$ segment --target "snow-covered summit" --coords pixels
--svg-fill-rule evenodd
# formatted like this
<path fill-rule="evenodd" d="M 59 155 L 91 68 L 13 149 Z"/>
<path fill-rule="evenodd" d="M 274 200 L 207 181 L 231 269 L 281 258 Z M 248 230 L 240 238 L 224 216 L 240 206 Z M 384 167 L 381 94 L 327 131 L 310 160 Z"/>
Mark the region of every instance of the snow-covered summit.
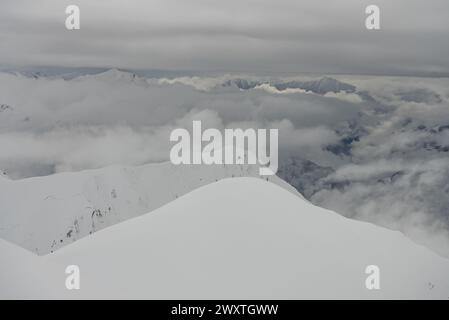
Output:
<path fill-rule="evenodd" d="M 149 164 L 137 167 L 116 166 L 70 173 L 61 173 L 48 176 L 29 178 L 15 181 L 0 178 L 0 237 L 6 239 L 40 255 L 50 253 L 64 246 L 106 227 L 151 211 L 201 186 L 229 177 L 258 176 L 258 167 L 250 165 L 224 165 L 210 166 L 206 165 L 176 166 L 168 162 L 157 164 Z M 270 180 L 299 195 L 292 187 L 274 175 Z"/>
<path fill-rule="evenodd" d="M 356 91 L 356 87 L 350 84 L 345 83 L 333 78 L 329 77 L 323 77 L 316 80 L 304 81 L 294 81 L 275 83 L 273 85 L 276 89 L 280 90 L 293 89 L 300 89 L 323 95 L 327 93 L 337 93 L 341 92 L 352 93 Z"/>
<path fill-rule="evenodd" d="M 412 242 L 400 233 L 365 223 L 347 219 L 333 212 L 315 206 L 282 188 L 264 180 L 252 178 L 236 178 L 219 181 L 200 188 L 153 212 L 116 225 L 85 238 L 50 255 L 38 257 L 0 240 L 0 253 L 2 257 L 0 268 L 0 298 L 126 298 L 207 299 L 354 298 L 358 299 L 399 298 L 446 299 L 449 295 L 449 261 Z M 65 286 L 65 267 L 75 264 L 80 267 L 81 290 L 67 290 Z M 368 290 L 364 284 L 368 276 L 365 272 L 368 265 L 377 265 L 380 271 L 380 290 Z"/>
<path fill-rule="evenodd" d="M 113 68 L 101 73 L 84 75 L 75 79 L 77 80 L 88 79 L 92 79 L 109 82 L 131 83 L 139 85 L 147 85 L 147 81 L 145 78 L 141 77 L 134 73 Z"/>

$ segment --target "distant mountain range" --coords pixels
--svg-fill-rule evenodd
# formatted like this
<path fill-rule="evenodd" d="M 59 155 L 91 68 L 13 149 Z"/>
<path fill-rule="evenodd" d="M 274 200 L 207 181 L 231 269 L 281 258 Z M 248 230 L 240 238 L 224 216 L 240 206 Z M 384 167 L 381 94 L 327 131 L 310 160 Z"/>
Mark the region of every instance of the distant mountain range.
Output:
<path fill-rule="evenodd" d="M 68 169 L 83 170 L 84 163 L 65 166 L 65 159 L 42 156 L 36 159 L 28 153 L 31 159 L 16 161 L 23 150 L 13 141 L 45 141 L 50 133 L 86 125 L 102 136 L 104 127 L 119 125 L 151 129 L 190 116 L 192 111 L 209 111 L 226 125 L 239 119 L 246 112 L 251 113 L 245 120 L 259 125 L 279 121 L 288 123 L 287 130 L 298 130 L 297 136 L 288 136 L 293 143 L 292 150 L 280 153 L 278 176 L 315 204 L 326 207 L 352 218 L 366 220 L 403 231 L 416 240 L 413 236 L 407 233 L 409 222 L 412 229 L 430 226 L 434 235 L 434 226 L 449 231 L 448 207 L 449 151 L 448 84 L 446 79 L 391 78 L 327 76 L 260 77 L 245 75 L 223 75 L 212 77 L 144 73 L 117 69 L 78 69 L 70 68 L 42 69 L 8 71 L 14 75 L 2 73 L 3 93 L 0 98 L 0 131 L 3 144 L 15 151 L 18 157 L 8 159 L 8 150 L 4 151 L 0 170 L 6 191 L 2 189 L 0 207 L 6 209 L 0 228 L 0 235 L 40 254 L 45 254 L 116 221 L 113 214 L 108 214 L 114 184 L 125 184 L 130 191 L 134 189 L 128 178 L 117 173 L 117 182 L 103 185 L 102 194 L 94 196 L 76 181 L 73 194 L 82 194 L 88 201 L 72 202 L 74 212 L 61 218 L 56 232 L 47 234 L 33 231 L 32 225 L 37 222 L 25 219 L 30 212 L 10 217 L 18 200 L 8 186 L 19 186 L 32 190 L 41 189 L 49 194 L 30 201 L 32 208 L 42 208 L 44 214 L 53 217 L 62 207 L 57 201 L 43 200 L 49 195 L 62 191 L 58 184 L 52 185 L 50 192 L 46 188 L 47 181 L 52 181 L 54 173 Z M 27 98 L 21 89 L 37 88 L 45 95 L 54 84 L 70 92 L 80 90 L 73 95 L 74 109 L 65 105 L 66 99 Z M 301 141 L 301 133 L 312 128 L 324 128 L 331 138 L 323 144 L 314 142 L 315 134 L 310 135 L 312 143 L 304 148 L 294 144 L 297 139 Z M 131 216 L 154 210 L 153 205 L 119 205 Z M 155 113 L 163 113 L 174 105 L 177 109 L 162 120 L 153 121 Z M 130 93 L 122 106 L 121 96 L 110 93 L 117 93 L 119 88 Z M 131 203 L 147 192 L 140 190 L 133 193 Z M 98 168 L 104 165 L 88 160 L 87 168 Z M 132 160 L 132 165 L 154 161 L 145 159 Z M 8 94 L 8 84 L 17 90 L 15 96 Z M 93 88 L 97 85 L 102 88 L 102 94 L 84 88 Z M 42 178 L 25 179 L 26 183 L 14 180 L 50 174 Z M 104 168 L 96 169 L 101 177 L 109 171 Z M 40 182 L 28 187 L 28 182 L 34 179 Z M 169 201 L 174 193 L 169 191 L 165 201 Z M 39 117 L 35 112 L 39 108 L 44 111 Z M 59 146 L 58 137 L 50 142 Z M 173 99 L 177 94 L 182 95 L 180 101 Z M 76 219 L 83 215 L 84 223 Z M 189 190 L 201 185 L 194 183 Z M 229 177 L 226 172 L 218 177 Z M 77 110 L 78 103 L 85 108 Z M 189 100 L 184 104 L 184 94 Z M 214 180 L 207 174 L 207 181 Z"/>

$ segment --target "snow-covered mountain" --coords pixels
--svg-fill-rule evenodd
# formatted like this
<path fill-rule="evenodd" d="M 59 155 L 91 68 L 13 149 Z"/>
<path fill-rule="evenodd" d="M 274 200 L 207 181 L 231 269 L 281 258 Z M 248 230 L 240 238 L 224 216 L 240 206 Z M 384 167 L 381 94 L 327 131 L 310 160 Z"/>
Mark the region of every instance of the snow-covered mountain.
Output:
<path fill-rule="evenodd" d="M 52 79 L 61 78 L 68 80 L 73 79 L 80 76 L 90 74 L 98 74 L 104 72 L 108 70 L 107 68 L 81 68 L 59 67 L 16 67 L 12 68 L 4 67 L 0 67 L 0 72 L 8 73 L 16 75 L 35 79 L 44 78 Z"/>
<path fill-rule="evenodd" d="M 342 92 L 349 93 L 355 93 L 357 88 L 353 85 L 343 82 L 331 77 L 326 76 L 308 80 L 296 80 L 262 79 L 247 77 L 229 76 L 231 75 L 220 78 L 209 78 L 187 77 L 183 77 L 171 79 L 161 79 L 160 82 L 169 84 L 178 83 L 195 87 L 196 89 L 208 91 L 212 89 L 217 89 L 223 87 L 235 87 L 241 90 L 247 90 L 266 85 L 270 86 L 280 91 L 284 91 L 288 89 L 300 89 L 306 92 L 310 92 L 321 95 L 325 95 L 327 93 L 338 93 Z"/>
<path fill-rule="evenodd" d="M 273 85 L 279 90 L 285 90 L 290 88 L 295 89 L 302 89 L 306 91 L 310 91 L 314 93 L 321 94 L 325 94 L 331 92 L 335 93 L 342 92 L 352 93 L 356 91 L 356 87 L 352 85 L 342 82 L 330 77 L 323 77 L 317 80 L 305 81 L 295 81 L 276 83 Z"/>
<path fill-rule="evenodd" d="M 97 74 L 93 74 L 81 75 L 75 78 L 74 77 L 74 81 L 82 81 L 86 79 L 94 79 L 102 81 L 113 82 L 125 83 L 138 85 L 142 86 L 146 86 L 148 84 L 146 79 L 137 75 L 136 73 L 121 70 L 117 69 L 109 69 L 109 70 Z"/>
<path fill-rule="evenodd" d="M 0 169 L 13 179 L 41 176 L 69 170 L 77 171 L 105 167 L 112 164 L 134 165 L 168 160 L 168 131 L 178 127 L 190 127 L 192 120 L 201 120 L 209 126 L 219 128 L 236 127 L 279 128 L 279 176 L 294 187 L 314 204 L 334 210 L 350 218 L 359 219 L 404 232 L 413 239 L 449 257 L 449 129 L 449 80 L 445 78 L 382 77 L 333 75 L 329 77 L 318 75 L 221 75 L 211 76 L 151 75 L 140 71 L 77 69 L 50 70 L 46 68 L 24 72 L 0 73 Z M 13 226 L 0 226 L 0 236 Z M 64 240 L 62 230 L 52 241 Z M 64 228 L 74 224 L 75 216 L 70 224 L 64 222 Z"/>
<path fill-rule="evenodd" d="M 258 176 L 258 167 L 249 165 L 232 165 L 210 166 L 205 165 L 185 166 L 176 166 L 167 162 L 136 167 L 115 166 L 72 173 L 63 173 L 14 181 L 0 177 L 0 237 L 6 239 L 40 255 L 52 252 L 83 237 L 114 224 L 151 211 L 199 187 L 227 177 Z M 275 176 L 268 179 L 295 193 L 294 188 Z"/>
<path fill-rule="evenodd" d="M 350 220 L 330 211 L 318 207 L 274 184 L 261 179 L 249 178 L 236 178 L 223 180 L 200 188 L 153 212 L 105 229 L 47 256 L 38 256 L 0 240 L 0 253 L 2 257 L 0 268 L 0 298 L 208 298 L 256 299 L 301 298 L 350 298 L 363 299 L 398 298 L 447 299 L 449 295 L 449 261 L 412 242 L 400 233 L 366 223 Z M 67 290 L 65 286 L 65 267 L 76 264 L 80 269 L 80 290 Z M 368 265 L 377 265 L 380 271 L 380 290 L 368 290 L 364 284 L 368 276 L 365 272 Z"/>

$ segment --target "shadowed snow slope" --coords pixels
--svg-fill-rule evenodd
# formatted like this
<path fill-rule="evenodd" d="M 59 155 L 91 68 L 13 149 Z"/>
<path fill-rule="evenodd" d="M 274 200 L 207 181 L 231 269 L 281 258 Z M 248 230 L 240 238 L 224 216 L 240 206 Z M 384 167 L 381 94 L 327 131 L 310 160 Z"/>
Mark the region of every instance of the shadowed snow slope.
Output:
<path fill-rule="evenodd" d="M 0 296 L 4 298 L 248 298 L 432 298 L 448 299 L 449 295 L 449 261 L 412 242 L 401 234 L 366 223 L 350 220 L 330 211 L 315 206 L 274 184 L 257 178 L 235 178 L 223 180 L 200 188 L 168 204 L 152 213 L 135 218 L 103 230 L 63 248 L 50 255 L 38 256 L 0 240 L 1 263 L 0 270 Z M 81 289 L 68 291 L 65 287 L 65 267 L 72 264 L 80 266 Z M 365 286 L 365 267 L 373 264 L 380 267 L 380 290 L 367 290 Z"/>

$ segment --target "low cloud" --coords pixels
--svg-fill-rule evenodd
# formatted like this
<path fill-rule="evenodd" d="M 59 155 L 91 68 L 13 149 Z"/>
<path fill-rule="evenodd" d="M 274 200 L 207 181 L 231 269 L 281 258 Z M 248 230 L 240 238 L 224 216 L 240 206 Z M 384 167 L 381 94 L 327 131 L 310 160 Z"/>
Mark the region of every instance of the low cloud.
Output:
<path fill-rule="evenodd" d="M 113 70 L 102 74 L 78 77 L 72 80 L 64 80 L 58 77 L 33 79 L 18 75 L 0 73 L 0 131 L 0 168 L 14 179 L 101 167 L 114 164 L 135 165 L 169 160 L 169 136 L 172 129 L 182 127 L 191 130 L 192 120 L 202 120 L 203 127 L 226 128 L 279 128 L 279 145 L 281 170 L 284 178 L 306 194 L 313 203 L 329 208 L 349 217 L 368 221 L 404 232 L 415 240 L 449 256 L 449 184 L 449 88 L 448 79 L 438 79 L 341 76 L 336 78 L 355 86 L 354 92 L 338 92 L 320 94 L 298 90 L 282 92 L 274 91 L 269 83 L 286 83 L 299 79 L 285 78 L 276 79 L 235 76 L 173 78 L 169 80 L 141 78 L 133 74 Z M 263 89 L 259 83 L 267 83 Z"/>

